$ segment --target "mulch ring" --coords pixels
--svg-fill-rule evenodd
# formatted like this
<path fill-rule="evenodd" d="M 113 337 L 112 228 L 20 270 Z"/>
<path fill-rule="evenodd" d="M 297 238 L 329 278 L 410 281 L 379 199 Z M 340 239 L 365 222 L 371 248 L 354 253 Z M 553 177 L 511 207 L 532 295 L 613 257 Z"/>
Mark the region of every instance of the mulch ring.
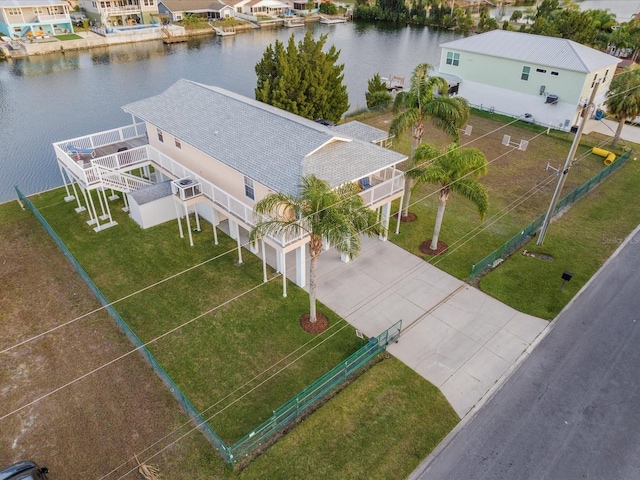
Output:
<path fill-rule="evenodd" d="M 411 212 L 408 212 L 407 215 L 402 215 L 400 219 L 401 222 L 405 223 L 409 223 L 413 222 L 417 220 L 417 215 Z M 394 218 L 396 218 L 396 220 L 398 216 L 397 212 L 395 215 L 394 213 Z"/>
<path fill-rule="evenodd" d="M 316 322 L 310 322 L 310 314 L 305 314 L 301 317 L 299 321 L 301 327 L 305 332 L 313 334 L 318 334 L 324 332 L 328 328 L 329 322 L 328 318 L 323 314 L 317 311 L 316 318 Z"/>
<path fill-rule="evenodd" d="M 426 255 L 435 256 L 440 255 L 444 253 L 448 250 L 448 245 L 441 241 L 438 241 L 437 248 L 432 250 L 430 247 L 431 243 L 431 238 L 422 242 L 419 246 L 421 252 Z"/>

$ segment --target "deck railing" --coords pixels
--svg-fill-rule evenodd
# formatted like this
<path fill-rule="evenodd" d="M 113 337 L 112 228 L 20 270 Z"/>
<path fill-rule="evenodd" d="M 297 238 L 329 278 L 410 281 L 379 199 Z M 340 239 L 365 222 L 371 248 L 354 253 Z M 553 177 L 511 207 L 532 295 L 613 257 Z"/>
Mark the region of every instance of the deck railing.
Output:
<path fill-rule="evenodd" d="M 114 178 L 118 171 L 129 169 L 133 166 L 151 162 L 162 168 L 176 179 L 189 178 L 198 184 L 204 196 L 250 228 L 256 225 L 260 218 L 255 215 L 253 207 L 234 197 L 208 180 L 202 177 L 153 147 L 145 145 L 120 152 L 93 159 L 86 168 L 83 163 L 67 153 L 67 144 L 80 149 L 91 149 L 123 142 L 147 134 L 144 122 L 133 125 L 59 142 L 53 144 L 57 157 L 72 174 L 87 186 L 97 186 L 103 181 L 101 176 L 110 171 L 105 188 L 117 188 Z M 373 185 L 360 193 L 366 206 L 373 206 L 402 191 L 404 187 L 403 173 L 395 168 L 386 168 L 372 175 Z M 301 232 L 272 239 L 284 247 L 303 239 L 305 234 Z M 130 176 L 126 188 L 133 188 L 134 176 Z M 139 188 L 148 184 L 140 182 Z"/>

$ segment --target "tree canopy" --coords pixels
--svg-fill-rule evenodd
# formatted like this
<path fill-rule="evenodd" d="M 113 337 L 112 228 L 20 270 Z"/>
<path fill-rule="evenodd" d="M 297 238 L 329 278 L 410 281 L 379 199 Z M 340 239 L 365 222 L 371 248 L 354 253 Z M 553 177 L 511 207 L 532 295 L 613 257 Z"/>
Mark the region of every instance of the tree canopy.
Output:
<path fill-rule="evenodd" d="M 388 92 L 386 83 L 381 78 L 377 72 L 372 79 L 368 80 L 368 88 L 365 94 L 366 102 L 368 108 L 381 107 L 386 107 L 393 101 L 391 94 Z"/>
<path fill-rule="evenodd" d="M 347 89 L 343 82 L 344 64 L 337 64 L 340 51 L 332 45 L 327 52 L 323 51 L 328 35 L 323 35 L 316 41 L 309 30 L 303 39 L 296 44 L 294 35 L 291 36 L 286 47 L 282 42 L 276 40 L 274 44 L 267 47 L 260 62 L 254 67 L 258 78 L 255 91 L 256 99 L 263 102 L 310 119 L 326 119 L 337 122 L 349 108 Z"/>
<path fill-rule="evenodd" d="M 256 225 L 250 232 L 250 242 L 265 235 L 296 234 L 304 233 L 309 235 L 310 241 L 309 251 L 311 259 L 309 266 L 310 322 L 316 323 L 316 294 L 317 260 L 323 249 L 323 242 L 326 241 L 339 252 L 351 258 L 357 255 L 361 248 L 360 235 L 374 236 L 379 234 L 382 230 L 375 211 L 368 208 L 359 194 L 359 187 L 354 183 L 347 183 L 334 189 L 325 181 L 312 175 L 303 177 L 299 196 L 293 196 L 281 193 L 272 193 L 261 200 L 253 207 L 256 214 L 268 216 Z"/>
<path fill-rule="evenodd" d="M 634 118 L 640 114 L 640 67 L 636 67 L 615 76 L 612 81 L 607 96 L 606 105 L 608 113 L 612 115 L 618 123 L 612 144 L 615 146 L 620 137 L 621 132 L 626 120 Z"/>

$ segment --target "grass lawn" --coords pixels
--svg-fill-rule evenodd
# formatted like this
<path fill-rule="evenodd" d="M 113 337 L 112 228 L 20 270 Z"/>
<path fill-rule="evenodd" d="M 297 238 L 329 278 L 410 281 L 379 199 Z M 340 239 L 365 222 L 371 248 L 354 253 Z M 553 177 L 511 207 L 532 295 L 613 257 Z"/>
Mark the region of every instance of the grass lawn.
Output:
<path fill-rule="evenodd" d="M 406 478 L 457 423 L 456 415 L 438 389 L 421 379 L 410 369 L 396 359 L 392 358 L 378 363 L 263 455 L 256 460 L 239 477 L 243 479 L 362 479 L 381 480 Z"/>
<path fill-rule="evenodd" d="M 236 266 L 235 242 L 220 234 L 220 246 L 214 247 L 211 231 L 196 234 L 194 248 L 189 248 L 187 239 L 179 239 L 175 222 L 143 231 L 122 213 L 116 211 L 118 226 L 96 234 L 73 209 L 73 205 L 63 202 L 64 191 L 58 190 L 30 197 L 107 296 L 113 300 L 221 253 L 219 258 L 133 298 L 116 304 L 116 308 L 145 341 L 218 305 L 253 286 L 258 288 L 151 346 L 151 350 L 198 408 L 215 405 L 211 412 L 216 412 L 280 367 L 267 368 L 302 345 L 302 351 L 314 350 L 249 397 L 214 417 L 210 424 L 228 441 L 246 433 L 277 406 L 361 345 L 350 326 L 323 307 L 319 308 L 331 318 L 330 330 L 322 336 L 311 336 L 301 331 L 296 320 L 308 307 L 308 295 L 293 285 L 289 285 L 287 298 L 283 299 L 280 280 L 262 285 L 262 266 L 258 259 L 245 252 L 243 266 Z M 299 478 L 302 471 L 306 478 L 343 478 L 346 470 L 351 478 L 405 478 L 460 420 L 438 389 L 394 358 L 378 363 L 241 472 L 229 470 L 218 456 L 199 451 L 211 448 L 206 444 L 191 452 L 180 449 L 180 455 L 193 458 L 188 470 L 190 478 L 255 478 Z M 215 403 L 266 368 L 265 374 L 223 402 Z M 297 352 L 282 363 L 288 363 L 299 356 Z M 155 462 L 162 469 L 161 459 Z"/>
<path fill-rule="evenodd" d="M 75 34 L 64 34 L 60 35 L 56 35 L 55 38 L 62 41 L 83 39 L 81 38 L 84 38 L 80 36 Z"/>
<path fill-rule="evenodd" d="M 116 308 L 142 341 L 146 342 L 197 317 L 192 323 L 150 345 L 149 349 L 196 407 L 200 410 L 210 409 L 205 416 L 215 415 L 209 423 L 227 443 L 232 443 L 270 416 L 273 410 L 357 349 L 360 343 L 352 327 L 323 306 L 318 308 L 330 318 L 330 329 L 321 335 L 313 336 L 302 331 L 298 323 L 299 317 L 308 311 L 308 294 L 290 283 L 287 298 L 283 298 L 280 276 L 265 285 L 262 281 L 262 263 L 257 257 L 244 251 L 244 264 L 238 267 L 234 240 L 221 233 L 219 245 L 214 247 L 210 224 L 204 223 L 202 232 L 195 236 L 193 249 L 186 238 L 180 240 L 176 223 L 172 222 L 143 231 L 118 208 L 112 208 L 119 225 L 96 234 L 83 220 L 86 214 L 76 215 L 72 204 L 60 203 L 60 190 L 35 196 L 33 201 L 106 296 L 113 301 L 204 261 L 218 257 L 194 269 L 117 304 Z M 247 393 L 277 372 L 281 373 L 251 393 Z"/>
<path fill-rule="evenodd" d="M 518 252 L 481 280 L 480 286 L 482 290 L 522 311 L 547 319 L 554 318 L 560 311 L 640 222 L 640 208 L 637 201 L 640 178 L 640 162 L 630 159 L 624 166 L 564 213 L 550 225 L 544 244 L 538 248 L 533 240 L 523 248 L 530 251 L 548 254 L 554 257 L 554 262 L 523 256 Z M 566 269 L 574 275 L 561 292 L 561 275 Z"/>
<path fill-rule="evenodd" d="M 477 210 L 466 200 L 452 193 L 447 205 L 440 237 L 450 247 L 446 254 L 435 257 L 425 256 L 419 249 L 420 243 L 431 238 L 438 203 L 436 186 L 420 185 L 413 191 L 410 210 L 418 216 L 417 222 L 400 224 L 400 235 L 389 235 L 392 241 L 460 279 L 466 280 L 473 265 L 546 211 L 557 182 L 545 168 L 548 162 L 556 168 L 564 163 L 574 135 L 554 131 L 548 135 L 539 127 L 519 122 L 491 133 L 513 119 L 474 110 L 468 124 L 473 126 L 472 135 L 461 137 L 461 144 L 475 147 L 484 152 L 489 162 L 489 173 L 479 180 L 488 188 L 490 205 L 484 223 L 479 221 Z M 551 229 L 542 251 L 556 257 L 555 263 L 517 256 L 507 261 L 480 283 L 481 289 L 521 311 L 545 318 L 553 318 L 613 251 L 621 239 L 625 238 L 640 221 L 640 214 L 635 206 L 638 186 L 637 162 L 631 161 L 618 172 L 571 208 Z M 612 150 L 609 138 L 595 134 L 583 137 L 563 190 L 563 196 L 582 184 L 603 168 L 603 159 L 590 153 L 594 145 L 622 154 L 624 143 Z M 381 115 L 364 117 L 360 120 L 387 131 L 394 115 L 388 112 Z M 503 134 L 508 134 L 515 143 L 524 138 L 530 141 L 526 151 L 511 151 L 501 144 Z M 441 132 L 428 125 L 423 141 L 443 145 L 451 141 Z M 409 155 L 412 140 L 408 134 L 394 140 L 394 149 Z M 566 269 L 576 274 L 563 292 L 559 291 L 561 274 Z M 525 248 L 535 251 L 531 244 Z"/>

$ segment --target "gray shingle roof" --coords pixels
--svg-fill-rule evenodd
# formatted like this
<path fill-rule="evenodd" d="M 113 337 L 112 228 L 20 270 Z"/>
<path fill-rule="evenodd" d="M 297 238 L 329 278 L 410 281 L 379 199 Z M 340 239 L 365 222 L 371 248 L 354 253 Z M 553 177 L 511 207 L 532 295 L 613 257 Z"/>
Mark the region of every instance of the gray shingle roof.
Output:
<path fill-rule="evenodd" d="M 620 59 L 567 39 L 543 36 L 503 30 L 495 30 L 485 33 L 464 38 L 441 44 L 442 48 L 471 52 L 568 70 L 588 73 L 618 63 Z"/>
<path fill-rule="evenodd" d="M 128 194 L 135 200 L 138 205 L 142 205 L 156 200 L 162 198 L 172 195 L 171 180 L 167 181 L 145 187 L 134 191 Z"/>
<path fill-rule="evenodd" d="M 337 125 L 332 129 L 343 135 L 345 135 L 368 142 L 377 142 L 388 139 L 390 136 L 388 132 L 366 124 L 356 121 L 351 121 L 346 123 Z"/>
<path fill-rule="evenodd" d="M 313 173 L 329 182 L 332 187 L 360 178 L 370 173 L 403 161 L 405 156 L 370 143 L 343 135 L 338 135 L 327 127 L 276 108 L 217 87 L 208 86 L 181 79 L 159 95 L 125 105 L 124 110 L 174 136 L 221 162 L 275 191 L 297 195 L 302 175 Z"/>
<path fill-rule="evenodd" d="M 17 8 L 24 7 L 47 6 L 55 6 L 68 5 L 67 1 L 61 0 L 0 0 L 0 7 L 13 7 Z"/>
<path fill-rule="evenodd" d="M 173 12 L 196 11 L 221 11 L 226 5 L 220 1 L 216 0 L 161 0 L 161 3 L 164 4 L 166 8 Z"/>

